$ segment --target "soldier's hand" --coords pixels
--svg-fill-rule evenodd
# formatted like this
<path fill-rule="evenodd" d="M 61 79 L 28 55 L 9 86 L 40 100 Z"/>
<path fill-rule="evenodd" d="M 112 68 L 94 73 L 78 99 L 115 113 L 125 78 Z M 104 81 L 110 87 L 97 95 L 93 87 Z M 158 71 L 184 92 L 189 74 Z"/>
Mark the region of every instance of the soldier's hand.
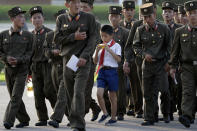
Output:
<path fill-rule="evenodd" d="M 129 63 L 128 62 L 124 62 L 123 67 L 123 71 L 124 69 L 125 74 L 129 74 L 130 72 Z"/>
<path fill-rule="evenodd" d="M 80 28 L 78 28 L 78 29 L 75 33 L 75 40 L 85 40 L 87 37 L 86 32 L 80 32 Z"/>
<path fill-rule="evenodd" d="M 9 56 L 8 55 L 7 60 L 10 65 L 16 65 L 17 63 L 17 61 L 15 57 Z"/>
<path fill-rule="evenodd" d="M 173 79 L 175 78 L 176 69 L 170 69 L 170 74 Z"/>
<path fill-rule="evenodd" d="M 168 63 L 166 63 L 164 69 L 165 67 L 165 71 L 168 72 L 170 71 L 170 67 Z"/>
<path fill-rule="evenodd" d="M 55 56 L 59 56 L 60 52 L 60 50 L 59 49 L 56 49 L 52 50 L 52 52 Z"/>
<path fill-rule="evenodd" d="M 145 55 L 145 60 L 148 62 L 152 62 L 152 56 L 148 54 Z"/>
<path fill-rule="evenodd" d="M 85 65 L 87 61 L 87 60 L 83 58 L 79 58 L 79 60 L 77 64 L 78 67 L 86 66 Z"/>

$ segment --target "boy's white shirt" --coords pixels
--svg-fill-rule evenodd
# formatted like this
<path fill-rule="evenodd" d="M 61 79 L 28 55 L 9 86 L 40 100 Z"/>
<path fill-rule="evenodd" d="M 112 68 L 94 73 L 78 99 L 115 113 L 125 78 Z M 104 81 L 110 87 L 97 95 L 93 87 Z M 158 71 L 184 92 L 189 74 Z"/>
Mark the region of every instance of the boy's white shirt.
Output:
<path fill-rule="evenodd" d="M 118 66 L 118 63 L 109 52 L 105 49 L 105 53 L 104 58 L 103 66 L 109 66 L 115 68 L 119 67 Z M 110 48 L 116 55 L 121 56 L 121 46 L 117 43 L 116 43 L 111 47 Z M 96 64 L 99 64 L 101 53 L 103 49 L 101 49 L 100 51 L 99 49 L 98 56 L 98 63 Z M 109 46 L 111 44 L 112 40 L 106 44 Z M 96 54 L 96 49 L 93 56 L 93 58 Z"/>

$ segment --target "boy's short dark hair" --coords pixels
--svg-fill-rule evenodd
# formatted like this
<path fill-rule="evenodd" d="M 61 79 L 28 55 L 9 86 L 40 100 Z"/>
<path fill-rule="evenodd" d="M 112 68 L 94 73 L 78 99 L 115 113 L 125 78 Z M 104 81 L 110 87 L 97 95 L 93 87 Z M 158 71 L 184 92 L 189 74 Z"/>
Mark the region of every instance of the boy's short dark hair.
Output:
<path fill-rule="evenodd" d="M 112 35 L 113 33 L 113 27 L 110 25 L 103 25 L 101 28 L 101 32 L 108 33 L 106 34 Z"/>

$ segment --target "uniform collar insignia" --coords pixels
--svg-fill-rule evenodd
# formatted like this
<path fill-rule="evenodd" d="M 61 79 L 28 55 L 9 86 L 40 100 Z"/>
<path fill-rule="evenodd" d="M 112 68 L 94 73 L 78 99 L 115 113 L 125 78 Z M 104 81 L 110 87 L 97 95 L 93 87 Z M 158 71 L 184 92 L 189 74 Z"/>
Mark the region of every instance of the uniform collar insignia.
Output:
<path fill-rule="evenodd" d="M 68 18 L 71 23 L 72 21 L 73 20 L 78 21 L 80 17 L 80 13 L 75 16 L 71 16 L 73 15 L 68 14 Z"/>
<path fill-rule="evenodd" d="M 41 29 L 37 31 L 34 29 L 34 34 L 42 34 L 45 30 L 43 26 Z"/>
<path fill-rule="evenodd" d="M 9 31 L 9 35 L 11 36 L 14 32 L 13 27 L 11 27 Z M 19 33 L 17 34 L 22 35 L 23 34 L 23 30 L 21 30 L 17 32 Z"/>
<path fill-rule="evenodd" d="M 158 25 L 156 21 L 153 27 L 151 27 L 147 24 L 145 24 L 146 31 L 150 31 L 150 29 L 153 29 L 155 32 L 158 28 Z"/>

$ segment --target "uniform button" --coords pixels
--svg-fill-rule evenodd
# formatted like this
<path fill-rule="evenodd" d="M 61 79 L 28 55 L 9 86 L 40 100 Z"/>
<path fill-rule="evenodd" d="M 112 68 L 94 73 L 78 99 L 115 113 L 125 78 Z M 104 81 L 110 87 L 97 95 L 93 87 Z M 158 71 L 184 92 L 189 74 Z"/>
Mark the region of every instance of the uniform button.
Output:
<path fill-rule="evenodd" d="M 155 34 L 152 34 L 152 38 L 154 35 Z"/>
<path fill-rule="evenodd" d="M 153 44 L 155 44 L 155 41 L 152 41 Z"/>
<path fill-rule="evenodd" d="M 195 35 L 192 36 L 195 37 Z"/>
<path fill-rule="evenodd" d="M 197 42 L 193 42 L 194 46 L 196 43 Z"/>

